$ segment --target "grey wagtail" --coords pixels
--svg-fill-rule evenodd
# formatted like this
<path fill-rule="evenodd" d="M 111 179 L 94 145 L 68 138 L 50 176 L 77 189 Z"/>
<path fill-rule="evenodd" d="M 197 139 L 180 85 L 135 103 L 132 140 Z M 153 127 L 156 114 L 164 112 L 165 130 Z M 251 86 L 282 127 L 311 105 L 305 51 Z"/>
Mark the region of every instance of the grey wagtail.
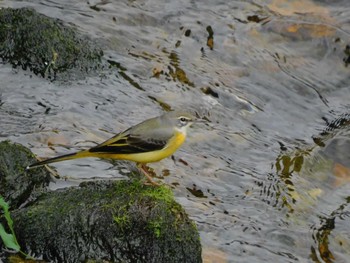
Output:
<path fill-rule="evenodd" d="M 157 117 L 146 120 L 120 133 L 100 144 L 87 150 L 80 151 L 37 162 L 28 166 L 28 169 L 56 162 L 81 158 L 91 157 L 116 159 L 134 161 L 152 184 L 159 185 L 151 179 L 146 163 L 157 162 L 173 154 L 185 141 L 188 127 L 194 122 L 195 117 L 186 112 L 172 111 Z"/>

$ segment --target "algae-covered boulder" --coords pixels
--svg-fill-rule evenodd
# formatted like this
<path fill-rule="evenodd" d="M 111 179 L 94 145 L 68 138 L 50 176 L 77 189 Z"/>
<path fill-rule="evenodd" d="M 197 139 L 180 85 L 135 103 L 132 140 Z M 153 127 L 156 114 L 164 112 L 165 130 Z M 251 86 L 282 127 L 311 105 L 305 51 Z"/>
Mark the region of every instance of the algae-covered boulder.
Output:
<path fill-rule="evenodd" d="M 19 144 L 15 144 L 8 141 L 2 141 L 0 144 L 0 194 L 9 204 L 11 208 L 17 208 L 27 200 L 35 189 L 36 191 L 46 189 L 50 181 L 50 176 L 46 169 L 38 169 L 35 171 L 26 171 L 25 167 L 31 163 L 35 162 L 36 160 L 30 150 Z"/>
<path fill-rule="evenodd" d="M 181 262 L 201 262 L 201 248 L 199 235 L 195 225 L 188 217 L 184 210 L 174 199 L 171 189 L 166 186 L 157 187 L 144 185 L 140 179 L 134 179 L 129 181 L 102 181 L 82 183 L 79 187 L 73 187 L 52 191 L 36 191 L 30 188 L 30 201 L 25 203 L 17 201 L 15 192 L 12 185 L 5 180 L 0 180 L 0 188 L 7 201 L 11 198 L 11 203 L 21 203 L 21 206 L 11 210 L 14 230 L 22 251 L 36 258 L 51 262 Z M 22 169 L 28 165 L 26 158 L 32 158 L 31 152 L 20 145 L 2 141 L 0 145 L 0 165 L 3 167 L 1 171 L 18 175 L 16 180 L 22 176 L 28 180 L 27 175 Z M 0 239 L 0 258 L 8 260 L 6 253 L 2 249 L 3 244 Z M 0 222 L 6 227 L 6 221 L 0 214 Z M 47 177 L 43 176 L 41 184 L 47 185 Z M 40 169 L 33 169 L 33 172 L 43 173 Z M 34 173 L 30 178 L 35 178 Z"/>
<path fill-rule="evenodd" d="M 195 226 L 178 203 L 174 201 L 170 190 L 165 187 L 156 188 L 144 185 L 138 181 L 130 182 L 120 181 L 118 182 L 94 183 L 85 184 L 78 188 L 72 188 L 44 194 L 28 207 L 19 210 L 12 213 L 15 224 L 15 230 L 21 246 L 24 251 L 30 251 L 33 256 L 56 262 L 72 262 L 102 259 L 112 262 L 201 262 L 201 251 L 198 233 Z"/>
<path fill-rule="evenodd" d="M 3 61 L 11 63 L 13 67 L 22 67 L 24 70 L 29 69 L 36 74 L 53 79 L 64 72 L 70 76 L 77 78 L 85 76 L 88 72 L 92 71 L 101 66 L 100 60 L 103 55 L 102 50 L 85 37 L 78 34 L 75 28 L 69 27 L 59 20 L 48 17 L 38 13 L 34 9 L 25 8 L 17 9 L 5 8 L 0 10 L 0 57 Z"/>

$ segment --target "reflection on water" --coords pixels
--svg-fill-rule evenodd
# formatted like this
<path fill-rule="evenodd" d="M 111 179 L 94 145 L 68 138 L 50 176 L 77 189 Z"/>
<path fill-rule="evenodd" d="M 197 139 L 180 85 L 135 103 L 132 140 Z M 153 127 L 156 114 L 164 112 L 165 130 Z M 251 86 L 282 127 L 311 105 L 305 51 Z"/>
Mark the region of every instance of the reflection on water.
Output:
<path fill-rule="evenodd" d="M 190 2 L 128 1 L 115 2 L 47 1 L 1 1 L 0 6 L 20 7 L 29 6 L 46 15 L 76 25 L 78 29 L 106 46 L 105 57 L 110 66 L 102 75 L 68 83 L 50 82 L 25 71 L 12 69 L 7 65 L 0 65 L 0 137 L 28 145 L 38 156 L 49 157 L 89 147 L 143 120 L 172 109 L 185 108 L 194 111 L 208 122 L 193 126 L 185 145 L 172 158 L 150 165 L 162 180 L 173 188 L 177 199 L 196 222 L 201 233 L 204 262 L 346 262 L 350 252 L 348 190 L 350 181 L 349 144 L 349 111 L 350 91 L 348 59 L 350 4 L 346 1 L 319 4 L 308 1 L 288 1 L 279 0 L 254 3 L 234 1 L 228 3 L 215 1 Z M 133 164 L 89 159 L 60 163 L 54 166 L 60 174 L 81 180 L 100 178 L 123 180 Z M 52 189 L 73 185 L 79 181 L 56 181 Z"/>

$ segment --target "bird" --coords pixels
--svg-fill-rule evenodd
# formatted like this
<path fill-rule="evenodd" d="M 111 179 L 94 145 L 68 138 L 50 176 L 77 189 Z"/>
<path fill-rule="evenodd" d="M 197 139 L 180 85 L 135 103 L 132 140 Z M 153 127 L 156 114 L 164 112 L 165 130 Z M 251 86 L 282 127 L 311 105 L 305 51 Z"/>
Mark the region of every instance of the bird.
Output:
<path fill-rule="evenodd" d="M 185 141 L 187 134 L 187 130 L 197 118 L 188 112 L 178 111 L 169 111 L 160 116 L 148 119 L 117 134 L 111 138 L 89 149 L 67 154 L 36 162 L 26 167 L 27 170 L 53 163 L 81 158 L 93 157 L 132 161 L 137 163 L 137 167 L 141 170 L 151 184 L 156 185 L 160 185 L 153 181 L 146 164 L 159 161 L 172 155 Z"/>

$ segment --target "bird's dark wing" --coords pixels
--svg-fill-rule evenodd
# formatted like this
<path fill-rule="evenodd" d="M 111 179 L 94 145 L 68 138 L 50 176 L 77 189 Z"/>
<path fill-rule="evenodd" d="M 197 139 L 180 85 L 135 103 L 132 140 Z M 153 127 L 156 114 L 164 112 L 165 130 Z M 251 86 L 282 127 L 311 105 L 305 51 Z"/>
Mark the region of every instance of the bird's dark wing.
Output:
<path fill-rule="evenodd" d="M 167 142 L 167 140 L 151 138 L 141 138 L 141 136 L 124 132 L 117 135 L 103 143 L 97 146 L 90 149 L 89 151 L 92 152 L 124 154 L 139 153 L 159 150 L 164 148 Z"/>

